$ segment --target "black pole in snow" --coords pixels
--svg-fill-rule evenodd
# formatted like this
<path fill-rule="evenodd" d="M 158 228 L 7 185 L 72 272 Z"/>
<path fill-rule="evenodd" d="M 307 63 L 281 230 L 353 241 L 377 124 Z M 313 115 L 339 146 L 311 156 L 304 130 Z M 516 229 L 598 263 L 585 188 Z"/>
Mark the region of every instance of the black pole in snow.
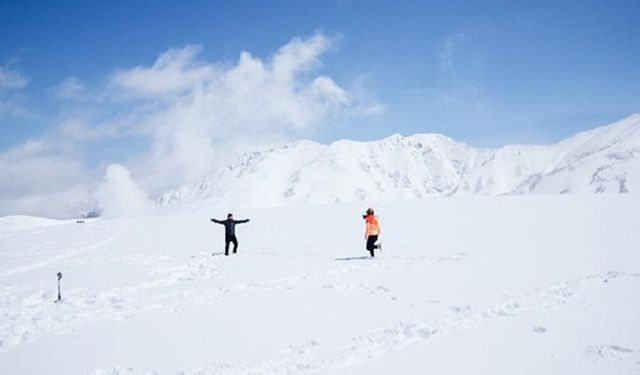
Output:
<path fill-rule="evenodd" d="M 61 272 L 59 272 L 57 273 L 58 287 L 58 299 L 55 301 L 56 303 L 61 301 L 61 292 L 60 281 L 62 277 L 63 276 Z"/>

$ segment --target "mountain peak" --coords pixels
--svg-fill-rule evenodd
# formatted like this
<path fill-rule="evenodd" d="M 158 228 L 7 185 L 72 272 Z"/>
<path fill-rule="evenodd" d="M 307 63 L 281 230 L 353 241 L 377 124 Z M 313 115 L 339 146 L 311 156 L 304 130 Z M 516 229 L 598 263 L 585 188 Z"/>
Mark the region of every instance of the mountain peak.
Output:
<path fill-rule="evenodd" d="M 511 145 L 496 149 L 477 149 L 440 134 L 429 133 L 406 136 L 395 134 L 378 141 L 363 142 L 340 140 L 327 145 L 307 140 L 296 141 L 274 150 L 246 154 L 234 164 L 195 183 L 163 195 L 159 201 L 167 203 L 201 200 L 215 200 L 229 205 L 250 207 L 275 206 L 296 203 L 319 203 L 417 198 L 458 195 L 490 195 L 544 193 L 620 193 L 640 191 L 640 114 L 634 114 L 612 124 L 577 134 L 553 145 L 544 146 L 524 145 Z"/>

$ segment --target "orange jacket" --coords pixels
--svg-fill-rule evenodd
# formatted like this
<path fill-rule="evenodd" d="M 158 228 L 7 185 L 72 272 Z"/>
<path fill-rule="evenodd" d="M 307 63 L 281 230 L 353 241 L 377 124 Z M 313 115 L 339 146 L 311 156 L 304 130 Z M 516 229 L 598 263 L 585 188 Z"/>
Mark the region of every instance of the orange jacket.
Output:
<path fill-rule="evenodd" d="M 379 224 L 377 218 L 373 215 L 368 215 L 365 220 L 366 224 L 366 229 L 365 236 L 367 237 L 371 235 L 378 235 L 381 233 Z"/>

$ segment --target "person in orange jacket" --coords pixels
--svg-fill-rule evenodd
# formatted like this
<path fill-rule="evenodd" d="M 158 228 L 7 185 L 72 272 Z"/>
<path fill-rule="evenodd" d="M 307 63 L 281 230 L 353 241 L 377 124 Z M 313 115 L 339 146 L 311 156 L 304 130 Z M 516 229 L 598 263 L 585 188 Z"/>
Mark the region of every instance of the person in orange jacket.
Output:
<path fill-rule="evenodd" d="M 368 208 L 365 215 L 363 215 L 366 225 L 365 235 L 366 243 L 366 248 L 370 253 L 373 258 L 375 255 L 375 249 L 381 249 L 381 244 L 375 244 L 381 232 L 377 217 L 376 217 L 372 208 Z"/>

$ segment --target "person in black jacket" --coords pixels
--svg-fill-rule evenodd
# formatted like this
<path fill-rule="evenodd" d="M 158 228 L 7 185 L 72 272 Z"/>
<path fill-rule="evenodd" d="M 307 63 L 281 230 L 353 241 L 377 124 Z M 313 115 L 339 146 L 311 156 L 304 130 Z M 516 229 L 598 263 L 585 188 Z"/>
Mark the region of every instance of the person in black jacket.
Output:
<path fill-rule="evenodd" d="M 211 221 L 225 226 L 225 255 L 228 256 L 229 254 L 229 244 L 232 243 L 234 244 L 233 253 L 237 253 L 238 243 L 235 233 L 235 224 L 241 224 L 246 223 L 250 221 L 250 219 L 240 220 L 233 220 L 233 214 L 229 213 L 226 220 L 218 220 L 211 217 Z"/>

